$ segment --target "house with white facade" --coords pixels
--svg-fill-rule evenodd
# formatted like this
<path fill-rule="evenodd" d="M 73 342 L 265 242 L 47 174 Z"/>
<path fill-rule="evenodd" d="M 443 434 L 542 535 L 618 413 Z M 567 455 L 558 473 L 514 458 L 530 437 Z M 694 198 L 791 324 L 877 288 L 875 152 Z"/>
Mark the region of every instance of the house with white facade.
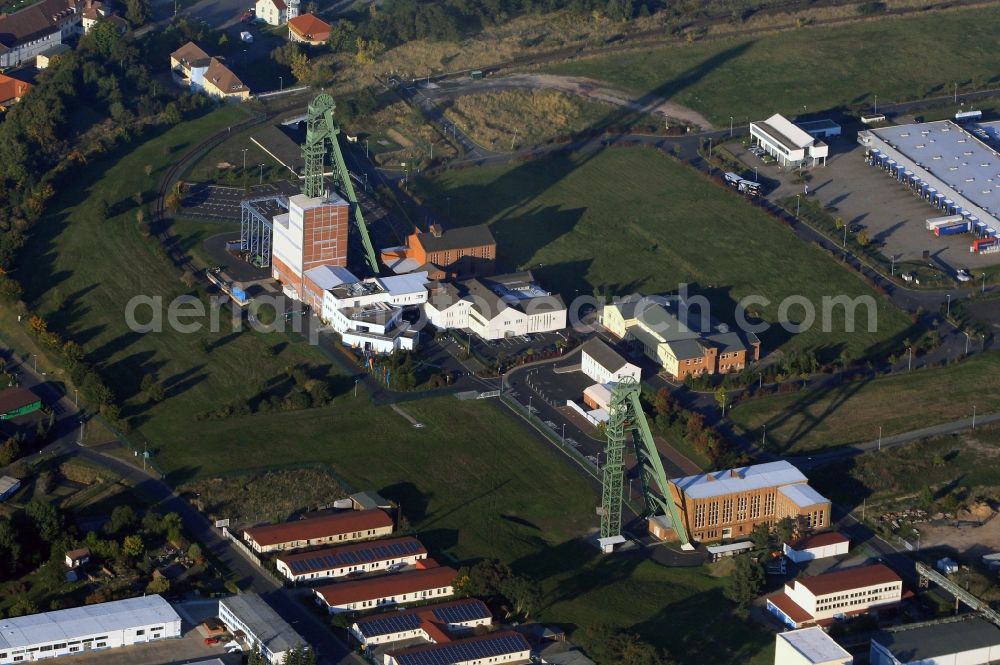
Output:
<path fill-rule="evenodd" d="M 294 649 L 308 648 L 306 641 L 273 609 L 258 595 L 253 593 L 242 593 L 219 600 L 219 618 L 229 631 L 240 636 L 248 652 L 257 647 L 267 665 L 283 665 L 287 654 Z"/>
<path fill-rule="evenodd" d="M 417 561 L 427 558 L 427 549 L 414 537 L 401 537 L 321 549 L 295 554 L 282 554 L 275 558 L 276 570 L 292 582 L 299 582 L 330 578 L 340 578 L 361 573 L 398 570 L 415 565 Z"/>
<path fill-rule="evenodd" d="M 417 570 L 335 583 L 314 589 L 317 604 L 325 607 L 330 614 L 349 613 L 446 598 L 454 594 L 454 582 L 458 572 L 449 567 L 441 567 L 431 559 L 424 559 Z"/>
<path fill-rule="evenodd" d="M 407 610 L 396 610 L 391 612 L 366 616 L 355 621 L 349 630 L 365 649 L 382 644 L 420 639 L 430 642 L 449 642 L 452 635 L 469 632 L 478 627 L 487 627 L 493 625 L 492 613 L 482 601 L 474 598 L 466 598 L 460 600 L 434 604 Z"/>
<path fill-rule="evenodd" d="M 255 7 L 255 13 L 257 18 L 272 26 L 279 26 L 287 22 L 288 18 L 287 10 L 287 6 L 284 0 L 257 0 Z"/>
<path fill-rule="evenodd" d="M 427 300 L 427 273 L 420 272 L 401 275 L 365 279 L 352 283 L 345 283 L 324 291 L 319 317 L 340 334 L 344 345 L 376 353 L 391 353 L 398 350 L 411 350 L 417 347 L 418 335 L 402 317 L 406 308 L 421 307 Z"/>
<path fill-rule="evenodd" d="M 617 383 L 627 376 L 632 378 L 639 382 L 641 378 L 641 371 L 639 367 L 627 361 L 598 337 L 593 337 L 581 346 L 581 371 L 589 378 L 600 384 Z"/>
<path fill-rule="evenodd" d="M 838 532 L 824 532 L 806 536 L 783 544 L 783 554 L 796 563 L 804 563 L 812 560 L 845 555 L 849 552 L 850 538 Z"/>
<path fill-rule="evenodd" d="M 798 579 L 786 584 L 783 592 L 773 595 L 767 599 L 767 609 L 792 629 L 865 613 L 874 608 L 898 604 L 902 599 L 902 580 L 895 572 L 882 564 L 864 566 Z"/>
<path fill-rule="evenodd" d="M 81 31 L 83 4 L 78 0 L 41 0 L 22 9 L 8 14 L 0 14 L 0 68 L 14 67 L 28 61 L 75 36 Z"/>
<path fill-rule="evenodd" d="M 561 297 L 542 288 L 529 271 L 484 278 L 472 279 L 452 284 L 435 284 L 429 287 L 430 292 L 424 310 L 428 320 L 439 328 L 467 329 L 485 340 L 491 340 L 561 330 L 567 326 L 567 308 Z"/>

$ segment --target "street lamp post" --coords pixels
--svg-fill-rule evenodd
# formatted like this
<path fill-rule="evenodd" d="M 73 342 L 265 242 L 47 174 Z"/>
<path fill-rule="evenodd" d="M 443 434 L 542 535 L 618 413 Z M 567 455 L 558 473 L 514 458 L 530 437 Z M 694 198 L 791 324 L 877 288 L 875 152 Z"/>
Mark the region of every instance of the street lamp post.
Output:
<path fill-rule="evenodd" d="M 74 390 L 74 404 L 75 408 L 78 408 L 78 391 L 75 387 Z"/>
<path fill-rule="evenodd" d="M 912 347 L 908 347 L 908 372 L 912 370 Z"/>
<path fill-rule="evenodd" d="M 37 372 L 37 354 L 32 354 L 33 358 L 33 366 L 34 372 L 38 373 Z"/>
<path fill-rule="evenodd" d="M 733 116 L 730 116 L 730 137 L 732 137 L 734 132 L 734 128 L 733 126 L 734 120 Z"/>
<path fill-rule="evenodd" d="M 877 93 L 874 97 L 874 115 L 877 115 Z"/>
<path fill-rule="evenodd" d="M 946 316 L 950 316 L 950 305 L 951 297 L 950 293 L 946 294 L 947 298 L 947 305 Z"/>
<path fill-rule="evenodd" d="M 757 182 L 758 180 L 758 168 L 756 165 L 754 168 L 754 181 Z"/>
<path fill-rule="evenodd" d="M 761 447 L 764 448 L 766 444 L 765 442 L 766 432 L 766 422 L 762 427 L 762 432 Z"/>
<path fill-rule="evenodd" d="M 880 424 L 879 428 L 878 443 L 878 448 L 879 452 L 881 449 L 882 431 L 882 427 Z"/>
<path fill-rule="evenodd" d="M 982 273 L 982 282 L 981 293 L 985 293 L 985 290 L 986 272 Z"/>
<path fill-rule="evenodd" d="M 281 76 L 279 76 L 279 92 L 282 91 L 283 91 L 283 77 Z"/>
<path fill-rule="evenodd" d="M 260 164 L 260 184 L 262 185 L 263 174 L 263 170 L 264 164 Z"/>
<path fill-rule="evenodd" d="M 562 434 L 561 439 L 562 437 L 562 442 L 565 443 L 565 423 L 562 423 Z"/>
<path fill-rule="evenodd" d="M 243 156 L 243 168 L 245 174 L 246 168 L 246 154 L 248 150 L 248 148 L 244 148 L 243 150 L 242 148 Z"/>
<path fill-rule="evenodd" d="M 366 159 L 370 158 L 369 157 L 369 141 L 367 137 L 365 140 L 366 155 Z"/>
<path fill-rule="evenodd" d="M 894 271 L 895 255 L 891 255 L 891 276 L 894 276 Z"/>
<path fill-rule="evenodd" d="M 800 214 L 800 195 L 797 194 L 796 197 L 797 202 L 796 207 L 796 218 L 798 221 Z"/>
<path fill-rule="evenodd" d="M 973 405 L 972 427 L 973 431 L 975 429 L 976 411 L 976 405 Z"/>
<path fill-rule="evenodd" d="M 969 349 L 970 336 L 969 336 L 968 332 L 964 331 L 963 332 L 966 337 L 965 354 L 963 355 L 968 355 Z"/>

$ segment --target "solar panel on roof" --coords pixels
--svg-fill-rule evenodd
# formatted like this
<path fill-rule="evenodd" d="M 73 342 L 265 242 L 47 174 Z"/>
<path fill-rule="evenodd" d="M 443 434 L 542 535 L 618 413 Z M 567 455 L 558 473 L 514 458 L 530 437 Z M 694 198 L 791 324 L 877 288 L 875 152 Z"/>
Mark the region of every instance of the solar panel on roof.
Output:
<path fill-rule="evenodd" d="M 446 623 L 460 623 L 477 619 L 486 618 L 490 616 L 488 610 L 485 610 L 484 606 L 476 602 L 471 602 L 453 606 L 438 608 L 432 611 L 433 616 L 439 621 Z"/>
<path fill-rule="evenodd" d="M 358 627 L 360 631 L 366 638 L 414 630 L 418 629 L 421 625 L 421 621 L 420 617 L 414 614 L 402 614 L 400 615 L 388 615 L 364 621 L 358 621 Z"/>
<path fill-rule="evenodd" d="M 519 635 L 511 635 L 507 634 L 480 640 L 467 640 L 439 645 L 435 648 L 423 650 L 416 650 L 412 653 L 400 652 L 394 654 L 398 665 L 451 665 L 455 663 L 499 656 L 526 650 L 528 646 L 523 637 Z"/>

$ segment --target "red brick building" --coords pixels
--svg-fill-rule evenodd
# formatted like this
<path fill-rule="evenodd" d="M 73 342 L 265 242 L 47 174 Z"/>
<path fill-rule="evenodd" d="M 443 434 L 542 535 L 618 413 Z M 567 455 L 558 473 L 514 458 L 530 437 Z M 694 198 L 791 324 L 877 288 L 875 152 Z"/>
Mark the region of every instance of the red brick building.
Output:
<path fill-rule="evenodd" d="M 345 267 L 348 259 L 348 233 L 350 221 L 350 204 L 334 194 L 327 198 L 311 198 L 301 194 L 289 197 L 289 212 L 276 216 L 273 221 L 272 276 L 281 282 L 290 295 L 304 301 L 302 294 L 306 291 L 303 273 L 320 266 Z"/>
<path fill-rule="evenodd" d="M 425 264 L 432 264 L 453 277 L 461 278 L 492 275 L 495 270 L 496 242 L 487 225 L 477 225 L 445 230 L 438 224 L 433 224 L 427 232 L 416 231 L 407 237 L 405 246 L 382 249 L 382 260 L 389 267 L 405 262 L 409 270 L 424 269 Z"/>

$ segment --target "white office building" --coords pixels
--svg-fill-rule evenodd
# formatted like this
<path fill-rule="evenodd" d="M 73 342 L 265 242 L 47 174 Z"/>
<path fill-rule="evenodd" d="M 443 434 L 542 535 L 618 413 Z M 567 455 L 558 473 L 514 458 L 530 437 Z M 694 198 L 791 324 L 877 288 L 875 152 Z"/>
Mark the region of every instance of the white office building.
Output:
<path fill-rule="evenodd" d="M 858 615 L 877 607 L 898 604 L 902 599 L 902 581 L 898 575 L 882 563 L 837 571 L 810 577 L 800 578 L 785 585 L 784 592 L 771 596 L 767 601 L 767 609 L 791 628 L 800 628 L 821 621 Z"/>
<path fill-rule="evenodd" d="M 853 657 L 831 637 L 818 627 L 811 627 L 777 634 L 774 665 L 853 665 Z"/>
<path fill-rule="evenodd" d="M 638 383 L 641 379 L 641 371 L 639 367 L 627 361 L 598 337 L 593 337 L 581 346 L 581 371 L 598 384 L 616 383 L 627 377 L 634 378 Z"/>
<path fill-rule="evenodd" d="M 780 114 L 775 114 L 763 121 L 751 122 L 750 127 L 751 140 L 760 146 L 782 166 L 788 168 L 796 168 L 809 165 L 816 166 L 820 161 L 825 166 L 830 147 Z"/>
<path fill-rule="evenodd" d="M 37 660 L 115 648 L 181 636 L 181 618 L 159 594 L 0 620 L 0 665 L 31 662 Z"/>
<path fill-rule="evenodd" d="M 342 284 L 324 292 L 320 318 L 340 334 L 345 345 L 377 353 L 390 353 L 397 350 L 412 350 L 417 346 L 418 334 L 402 318 L 405 308 L 422 306 L 427 301 L 427 272 L 419 272 L 402 275 L 368 279 L 355 282 Z"/>
<path fill-rule="evenodd" d="M 219 605 L 219 618 L 232 633 L 242 632 L 245 646 L 248 651 L 257 646 L 268 665 L 282 665 L 288 652 L 294 649 L 308 647 L 304 639 L 279 615 L 256 594 L 245 593 L 220 600 Z"/>

